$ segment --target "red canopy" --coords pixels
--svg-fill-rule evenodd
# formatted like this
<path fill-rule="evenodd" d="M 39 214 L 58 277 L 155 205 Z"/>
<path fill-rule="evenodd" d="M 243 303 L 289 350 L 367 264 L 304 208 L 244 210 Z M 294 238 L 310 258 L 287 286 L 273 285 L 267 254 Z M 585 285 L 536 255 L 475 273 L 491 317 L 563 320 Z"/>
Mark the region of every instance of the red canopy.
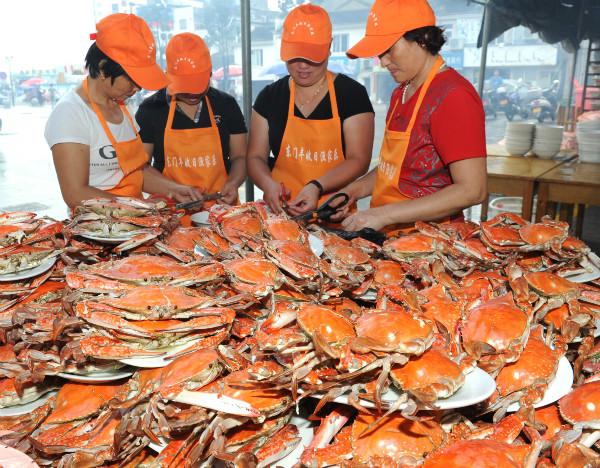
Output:
<path fill-rule="evenodd" d="M 234 77 L 237 76 L 241 76 L 242 74 L 242 69 L 241 65 L 229 65 L 228 70 L 228 76 Z M 222 80 L 224 77 L 224 68 L 222 67 L 213 72 L 212 77 L 213 79 L 218 80 Z"/>
<path fill-rule="evenodd" d="M 28 79 L 21 82 L 21 86 L 31 86 L 40 85 L 45 83 L 44 79 L 40 77 L 32 77 Z"/>

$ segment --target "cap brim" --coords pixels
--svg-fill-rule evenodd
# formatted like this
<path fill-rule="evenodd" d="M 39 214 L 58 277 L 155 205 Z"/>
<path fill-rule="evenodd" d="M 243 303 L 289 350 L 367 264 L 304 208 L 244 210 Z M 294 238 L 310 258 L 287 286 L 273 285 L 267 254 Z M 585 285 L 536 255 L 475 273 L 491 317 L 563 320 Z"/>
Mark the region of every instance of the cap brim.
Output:
<path fill-rule="evenodd" d="M 181 93 L 196 94 L 201 94 L 205 92 L 210 82 L 211 70 L 195 75 L 176 75 L 169 73 L 166 74 L 170 84 L 167 87 L 168 93 L 172 95 Z"/>
<path fill-rule="evenodd" d="M 320 63 L 326 60 L 329 55 L 330 49 L 330 44 L 316 44 L 296 43 L 284 41 L 282 39 L 281 43 L 280 58 L 285 62 L 295 59 L 304 59 L 316 63 Z"/>
<path fill-rule="evenodd" d="M 143 67 L 127 66 L 121 65 L 132 80 L 143 89 L 150 90 L 158 90 L 167 86 L 169 82 L 165 74 L 157 64 Z"/>
<path fill-rule="evenodd" d="M 350 59 L 363 58 L 367 58 L 379 56 L 392 47 L 405 33 L 401 32 L 390 35 L 365 36 L 356 44 L 347 51 L 346 54 Z"/>

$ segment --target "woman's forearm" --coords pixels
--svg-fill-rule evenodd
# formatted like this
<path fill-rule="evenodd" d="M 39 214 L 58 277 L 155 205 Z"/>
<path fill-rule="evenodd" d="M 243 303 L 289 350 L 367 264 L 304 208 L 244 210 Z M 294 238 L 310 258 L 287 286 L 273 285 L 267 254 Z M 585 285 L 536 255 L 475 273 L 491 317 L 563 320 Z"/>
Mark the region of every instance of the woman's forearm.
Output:
<path fill-rule="evenodd" d="M 143 192 L 151 194 L 168 195 L 177 184 L 177 183 L 167 178 L 155 168 L 151 166 L 146 166 L 144 170 Z"/>
<path fill-rule="evenodd" d="M 243 183 L 246 177 L 246 161 L 245 157 L 241 157 L 232 160 L 229 174 L 227 181 L 239 187 Z"/>
<path fill-rule="evenodd" d="M 372 195 L 373 189 L 375 184 L 376 174 L 376 168 L 374 168 L 365 175 L 346 186 L 343 190 L 353 197 L 358 200 Z"/>
<path fill-rule="evenodd" d="M 387 224 L 395 224 L 412 223 L 419 220 L 426 221 L 434 220 L 453 215 L 468 207 L 481 203 L 484 195 L 464 184 L 452 184 L 430 195 L 401 202 L 389 204 L 375 209 L 382 211 L 388 219 Z"/>
<path fill-rule="evenodd" d="M 272 178 L 271 171 L 266 160 L 259 156 L 248 156 L 247 161 L 247 168 L 248 174 L 254 183 L 256 185 L 262 190 L 264 191 L 266 186 L 273 180 Z"/>
<path fill-rule="evenodd" d="M 365 173 L 367 169 L 362 161 L 355 159 L 350 159 L 344 161 L 340 164 L 329 171 L 318 179 L 326 193 L 338 190 L 355 180 Z"/>
<path fill-rule="evenodd" d="M 115 198 L 115 196 L 109 192 L 94 187 L 88 186 L 79 188 L 66 191 L 61 189 L 63 199 L 68 206 L 72 209 L 77 206 L 81 204 L 84 200 L 88 200 L 94 198 Z"/>

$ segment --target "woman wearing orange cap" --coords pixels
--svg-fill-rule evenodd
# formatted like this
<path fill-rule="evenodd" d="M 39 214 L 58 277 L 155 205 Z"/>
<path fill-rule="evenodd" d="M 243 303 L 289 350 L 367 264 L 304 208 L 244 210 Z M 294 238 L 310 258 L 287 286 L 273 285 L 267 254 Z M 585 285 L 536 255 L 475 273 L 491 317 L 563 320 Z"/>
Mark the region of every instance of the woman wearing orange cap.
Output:
<path fill-rule="evenodd" d="M 126 196 L 141 197 L 142 191 L 169 195 L 181 201 L 195 200 L 201 195 L 198 191 L 169 180 L 157 173 L 151 173 L 147 167 L 148 158 L 125 101 L 142 88 L 153 90 L 161 88 L 168 83 L 165 75 L 156 63 L 154 38 L 147 24 L 138 16 L 119 13 L 107 16 L 97 24 L 96 42 L 90 47 L 86 56 L 87 79 L 73 91 L 64 96 L 53 110 L 46 125 L 45 136 L 51 149 L 63 198 L 69 207 L 73 208 L 84 200 L 96 197 Z"/>
<path fill-rule="evenodd" d="M 320 199 L 344 186 L 366 172 L 371 158 L 374 123 L 374 112 L 364 87 L 345 75 L 328 72 L 327 67 L 332 37 L 331 23 L 327 12 L 317 5 L 304 4 L 291 11 L 286 18 L 283 27 L 281 47 L 281 59 L 286 62 L 289 75 L 263 89 L 255 101 L 251 121 L 250 137 L 247 154 L 248 173 L 264 193 L 264 199 L 273 211 L 279 212 L 288 198 L 288 211 L 294 215 L 316 208 Z"/>
<path fill-rule="evenodd" d="M 212 69 L 210 53 L 204 41 L 197 35 L 190 33 L 182 33 L 172 37 L 166 48 L 168 87 L 147 98 L 141 105 L 136 115 L 140 128 L 140 134 L 149 155 L 153 156 L 153 166 L 167 177 L 179 183 L 194 186 L 204 192 L 221 192 L 221 201 L 232 204 L 238 201 L 238 188 L 246 177 L 245 162 L 246 138 L 247 131 L 242 113 L 234 97 L 209 86 Z"/>
<path fill-rule="evenodd" d="M 384 229 L 388 232 L 410 227 L 418 220 L 449 220 L 462 217 L 462 209 L 481 202 L 487 194 L 486 171 L 485 119 L 482 103 L 472 85 L 454 70 L 446 66 L 438 53 L 445 41 L 442 30 L 435 26 L 435 15 L 426 0 L 375 0 L 368 17 L 365 37 L 346 53 L 352 58 L 377 56 L 400 86 L 394 91 L 389 108 L 385 133 L 379 157 L 378 166 L 363 177 L 342 189 L 355 200 L 372 195 L 370 209 L 349 215 L 346 209 L 340 217 L 347 216 L 342 225 L 346 230 L 358 230 L 362 228 Z"/>

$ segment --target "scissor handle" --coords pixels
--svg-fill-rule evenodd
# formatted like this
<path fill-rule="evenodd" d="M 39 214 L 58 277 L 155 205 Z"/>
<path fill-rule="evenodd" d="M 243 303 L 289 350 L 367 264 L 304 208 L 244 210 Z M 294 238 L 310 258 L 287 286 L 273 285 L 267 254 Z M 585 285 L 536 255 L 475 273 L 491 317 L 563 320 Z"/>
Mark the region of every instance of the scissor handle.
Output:
<path fill-rule="evenodd" d="M 335 213 L 349 202 L 350 198 L 348 194 L 343 192 L 338 192 L 326 200 L 317 210 L 317 215 L 319 219 L 323 220 L 327 220 Z M 341 203 L 338 203 L 334 206 L 332 206 L 337 200 L 342 200 Z"/>

